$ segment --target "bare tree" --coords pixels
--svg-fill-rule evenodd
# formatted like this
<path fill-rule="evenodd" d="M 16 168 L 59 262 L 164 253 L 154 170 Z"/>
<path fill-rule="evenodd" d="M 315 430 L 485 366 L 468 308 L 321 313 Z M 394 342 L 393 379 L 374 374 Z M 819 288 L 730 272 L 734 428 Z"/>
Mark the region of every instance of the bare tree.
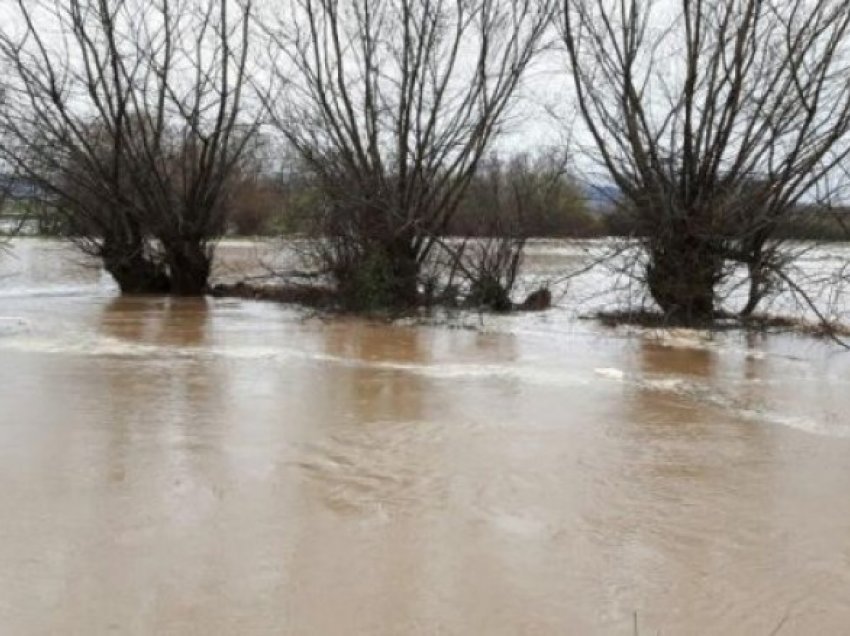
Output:
<path fill-rule="evenodd" d="M 4 170 L 0 174 L 0 252 L 8 246 L 9 228 L 6 224 L 8 223 L 6 216 L 8 212 L 8 203 L 11 187 L 12 189 L 12 181 L 8 172 Z M 0 85 L 0 109 L 5 108 L 5 91 Z M 0 166 L 4 167 L 1 161 Z M 0 140 L 1 145 L 3 140 Z"/>
<path fill-rule="evenodd" d="M 10 232 L 9 221 L 6 217 L 7 211 L 7 205 L 9 197 L 8 188 L 9 188 L 8 184 L 1 180 L 0 181 L 0 251 L 3 251 L 7 246 L 9 236 Z M 0 174 L 0 180 L 3 177 Z"/>
<path fill-rule="evenodd" d="M 266 27 L 274 50 L 273 71 L 284 92 L 264 95 L 274 125 L 284 134 L 315 175 L 323 196 L 319 224 L 322 268 L 331 275 L 342 295 L 356 304 L 412 304 L 417 302 L 420 270 L 447 226 L 485 150 L 505 122 L 515 92 L 532 59 L 543 46 L 552 6 L 550 0 L 289 0 Z"/>
<path fill-rule="evenodd" d="M 5 0 L 7 21 L 0 33 L 0 63 L 4 69 L 8 100 L 0 116 L 1 157 L 38 185 L 67 222 L 80 247 L 101 259 L 124 292 L 168 292 L 191 295 L 205 292 L 215 243 L 224 231 L 231 180 L 250 144 L 257 124 L 254 120 L 243 121 L 243 88 L 245 84 L 252 2 L 245 0 Z"/>
<path fill-rule="evenodd" d="M 461 301 L 466 305 L 503 311 L 514 308 L 527 241 L 532 237 L 578 235 L 596 220 L 586 212 L 583 197 L 578 186 L 568 171 L 568 156 L 562 153 L 549 151 L 533 156 L 526 153 L 515 154 L 506 158 L 494 153 L 483 160 L 462 198 L 456 215 L 449 225 L 451 239 L 439 241 L 441 248 L 435 258 L 439 265 L 431 268 L 435 278 L 447 278 L 446 288 L 449 293 L 442 292 L 445 299 Z M 430 288 L 439 289 L 437 282 L 431 282 Z M 548 302 L 539 307 L 548 308 Z"/>
<path fill-rule="evenodd" d="M 641 276 L 655 302 L 669 317 L 687 320 L 710 320 L 718 309 L 718 286 L 729 278 L 737 263 L 747 265 L 750 287 L 744 312 L 752 312 L 783 271 L 789 256 L 777 239 L 776 229 L 825 183 L 825 178 L 847 152 L 846 135 L 850 126 L 850 37 L 850 4 L 844 0 L 687 0 L 662 2 L 647 0 L 565 0 L 559 21 L 578 104 L 597 158 L 620 191 L 633 217 L 642 257 Z"/>

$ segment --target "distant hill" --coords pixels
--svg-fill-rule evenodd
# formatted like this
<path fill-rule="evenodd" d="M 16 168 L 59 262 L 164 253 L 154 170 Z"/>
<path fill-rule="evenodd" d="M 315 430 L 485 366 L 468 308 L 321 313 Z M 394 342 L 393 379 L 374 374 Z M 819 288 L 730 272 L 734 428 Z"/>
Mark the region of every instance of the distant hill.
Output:
<path fill-rule="evenodd" d="M 38 198 L 41 192 L 40 188 L 32 181 L 28 179 L 11 175 L 0 174 L 0 194 L 4 195 L 14 200 L 28 200 Z"/>
<path fill-rule="evenodd" d="M 602 212 L 609 210 L 614 203 L 620 198 L 620 192 L 618 188 L 612 184 L 598 183 L 585 185 L 585 195 L 589 206 L 593 211 Z"/>

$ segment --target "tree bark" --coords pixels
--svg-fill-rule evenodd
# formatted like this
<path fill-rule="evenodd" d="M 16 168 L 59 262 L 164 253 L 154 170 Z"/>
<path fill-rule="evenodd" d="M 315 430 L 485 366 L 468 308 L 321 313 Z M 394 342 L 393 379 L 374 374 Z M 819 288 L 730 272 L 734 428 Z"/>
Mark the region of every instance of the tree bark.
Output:
<path fill-rule="evenodd" d="M 649 252 L 650 261 L 647 270 L 647 282 L 651 296 L 666 315 L 672 320 L 693 323 L 706 322 L 712 320 L 715 314 L 716 286 L 720 277 L 722 262 L 710 247 L 702 241 L 691 237 L 686 238 L 673 237 L 669 240 L 652 246 Z"/>
<path fill-rule="evenodd" d="M 206 249 L 195 241 L 181 241 L 176 244 L 170 244 L 165 246 L 166 257 L 169 265 L 171 293 L 180 296 L 199 296 L 205 294 L 208 290 L 208 282 L 211 269 L 210 257 Z"/>
<path fill-rule="evenodd" d="M 166 294 L 170 292 L 171 284 L 168 276 L 161 266 L 147 258 L 140 253 L 131 254 L 119 252 L 115 254 L 103 254 L 103 260 L 104 268 L 115 280 L 123 294 Z"/>
<path fill-rule="evenodd" d="M 744 307 L 740 312 L 741 317 L 748 317 L 752 315 L 766 294 L 767 282 L 767 278 L 765 275 L 764 267 L 760 261 L 756 261 L 748 264 L 749 281 L 747 302 Z"/>

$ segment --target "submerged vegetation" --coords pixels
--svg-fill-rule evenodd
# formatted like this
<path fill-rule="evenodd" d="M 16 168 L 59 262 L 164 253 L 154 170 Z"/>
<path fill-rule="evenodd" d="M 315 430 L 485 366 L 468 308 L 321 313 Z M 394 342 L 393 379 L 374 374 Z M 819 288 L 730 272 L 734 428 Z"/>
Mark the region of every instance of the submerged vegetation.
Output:
<path fill-rule="evenodd" d="M 517 298 L 528 239 L 616 237 L 609 255 L 593 261 L 611 271 L 612 285 L 636 284 L 650 301 L 616 316 L 669 324 L 711 324 L 735 314 L 750 320 L 776 295 L 789 292 L 827 323 L 828 310 L 806 293 L 796 263 L 808 250 L 798 242 L 847 239 L 845 200 L 850 132 L 850 13 L 840 0 L 810 0 L 683 3 L 676 13 L 651 2 L 480 0 L 462 3 L 397 0 L 379 3 L 297 0 L 281 5 L 258 5 L 248 0 L 217 0 L 149 5 L 141 0 L 81 0 L 66 4 L 36 0 L 9 6 L 10 22 L 0 30 L 0 61 L 5 73 L 0 104 L 0 160 L 4 168 L 5 232 L 21 227 L 66 238 L 102 262 L 124 293 L 227 294 L 362 311 L 441 305 L 506 310 L 549 307 L 552 294 L 543 286 L 527 298 Z M 565 118 L 582 127 L 583 135 L 532 152 L 496 150 L 521 105 L 526 80 L 542 58 L 559 71 L 575 102 Z M 282 284 L 209 286 L 216 243 L 225 236 L 299 236 L 299 264 Z M 553 139 L 564 124 L 552 118 Z M 46 39 L 48 29 L 64 37 Z"/>

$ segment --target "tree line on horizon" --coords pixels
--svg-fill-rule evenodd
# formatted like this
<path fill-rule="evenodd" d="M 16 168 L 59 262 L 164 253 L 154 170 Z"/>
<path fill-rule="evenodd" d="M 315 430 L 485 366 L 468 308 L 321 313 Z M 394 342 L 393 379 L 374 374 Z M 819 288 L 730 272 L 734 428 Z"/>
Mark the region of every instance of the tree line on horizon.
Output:
<path fill-rule="evenodd" d="M 792 238 L 843 238 L 850 127 L 850 2 L 839 0 L 690 0 L 678 2 L 631 0 L 297 0 L 263 5 L 247 0 L 0 0 L 9 20 L 0 29 L 0 159 L 5 171 L 33 186 L 45 203 L 44 228 L 62 234 L 100 261 L 125 293 L 207 294 L 216 243 L 227 233 L 274 235 L 296 232 L 313 238 L 302 255 L 304 272 L 332 290 L 336 304 L 357 309 L 408 307 L 438 301 L 509 309 L 528 237 L 618 235 L 611 273 L 638 282 L 666 320 L 701 323 L 729 313 L 723 288 L 744 271 L 747 301 L 735 311 L 750 316 L 775 294 L 791 290 L 809 303 L 794 268 L 803 250 Z M 576 103 L 569 118 L 580 124 L 587 140 L 529 153 L 499 154 L 493 150 L 515 111 L 525 78 L 542 58 L 556 61 Z M 576 156 L 593 165 L 617 194 L 603 214 L 588 202 L 587 190 L 571 169 Z"/>
<path fill-rule="evenodd" d="M 513 231 L 530 238 L 595 238 L 625 231 L 624 220 L 616 212 L 616 199 L 610 191 L 595 193 L 581 183 L 566 167 L 564 158 L 552 152 L 533 154 L 529 152 L 501 153 L 493 152 L 483 159 L 451 220 L 444 230 L 446 236 L 490 236 L 508 229 L 493 222 L 483 223 L 482 219 L 512 218 Z M 311 212 L 321 204 L 321 190 L 311 178 L 310 172 L 293 161 L 285 169 L 241 175 L 235 182 L 233 195 L 228 206 L 225 236 L 249 237 L 301 236 L 311 234 Z M 0 174 L 0 192 L 5 188 L 9 193 L 10 204 L 6 210 L 6 218 L 26 219 L 31 235 L 71 238 L 73 233 L 66 216 L 53 200 L 33 184 L 25 180 L 12 178 L 4 179 Z"/>

